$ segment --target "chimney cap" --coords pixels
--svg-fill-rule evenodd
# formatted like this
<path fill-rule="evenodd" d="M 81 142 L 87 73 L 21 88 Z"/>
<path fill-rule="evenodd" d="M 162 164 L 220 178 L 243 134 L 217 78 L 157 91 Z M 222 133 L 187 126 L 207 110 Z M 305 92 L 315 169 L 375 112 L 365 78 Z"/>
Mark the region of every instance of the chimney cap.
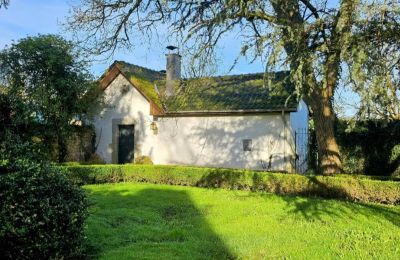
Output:
<path fill-rule="evenodd" d="M 169 50 L 174 51 L 172 50 L 178 49 L 178 47 L 170 45 L 169 44 L 166 48 Z"/>

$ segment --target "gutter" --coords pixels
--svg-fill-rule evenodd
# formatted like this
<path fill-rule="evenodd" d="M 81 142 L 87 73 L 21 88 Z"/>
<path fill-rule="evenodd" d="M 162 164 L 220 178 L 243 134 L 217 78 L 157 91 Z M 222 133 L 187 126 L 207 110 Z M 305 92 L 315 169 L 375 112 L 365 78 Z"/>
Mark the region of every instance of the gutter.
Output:
<path fill-rule="evenodd" d="M 195 116 L 226 115 L 238 115 L 255 114 L 276 113 L 285 113 L 296 112 L 298 108 L 287 108 L 285 109 L 261 109 L 239 110 L 206 110 L 186 111 L 182 111 L 166 112 L 156 116 L 159 117 L 164 117 L 185 116 Z"/>

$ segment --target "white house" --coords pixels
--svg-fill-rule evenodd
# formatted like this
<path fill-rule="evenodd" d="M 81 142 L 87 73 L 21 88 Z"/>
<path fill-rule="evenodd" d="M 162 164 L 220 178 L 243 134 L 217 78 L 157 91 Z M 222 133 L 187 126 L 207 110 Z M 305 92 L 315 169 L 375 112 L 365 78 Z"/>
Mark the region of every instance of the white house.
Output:
<path fill-rule="evenodd" d="M 299 129 L 306 130 L 308 123 L 308 110 L 304 102 L 298 103 L 292 94 L 293 87 L 288 80 L 288 72 L 269 73 L 266 78 L 264 73 L 180 80 L 180 56 L 176 54 L 167 54 L 167 71 L 161 72 L 118 61 L 114 62 L 100 80 L 100 84 L 104 92 L 104 102 L 95 121 L 97 154 L 108 163 L 128 163 L 141 156 L 149 156 L 154 164 L 162 164 L 187 165 L 275 170 L 291 172 L 295 171 L 295 165 L 304 164 L 306 149 L 299 149 L 299 143 L 295 141 L 295 131 Z M 308 142 L 305 137 L 301 142 Z"/>

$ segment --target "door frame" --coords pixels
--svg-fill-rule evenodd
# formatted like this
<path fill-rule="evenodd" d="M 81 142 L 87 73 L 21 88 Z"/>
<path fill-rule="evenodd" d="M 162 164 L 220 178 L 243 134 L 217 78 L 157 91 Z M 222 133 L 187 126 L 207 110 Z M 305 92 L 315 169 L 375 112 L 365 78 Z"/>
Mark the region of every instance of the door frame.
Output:
<path fill-rule="evenodd" d="M 112 152 L 112 163 L 114 164 L 118 164 L 118 157 L 119 137 L 119 125 L 132 125 L 136 126 L 137 121 L 131 118 L 119 118 L 117 119 L 112 119 L 112 142 L 111 146 Z M 134 127 L 134 157 L 136 157 L 136 140 L 137 136 L 136 131 L 136 127 Z"/>

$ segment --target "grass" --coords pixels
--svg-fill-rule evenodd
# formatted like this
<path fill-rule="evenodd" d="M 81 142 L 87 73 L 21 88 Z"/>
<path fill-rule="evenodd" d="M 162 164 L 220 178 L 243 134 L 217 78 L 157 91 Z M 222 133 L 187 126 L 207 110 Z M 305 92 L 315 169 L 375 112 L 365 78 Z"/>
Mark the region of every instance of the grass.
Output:
<path fill-rule="evenodd" d="M 149 184 L 122 183 L 118 184 L 89 185 L 85 186 L 92 204 L 87 224 L 87 235 L 94 257 L 104 259 L 226 259 L 239 258 L 243 259 L 288 258 L 298 259 L 363 258 L 397 259 L 400 254 L 400 207 L 374 204 L 360 204 L 342 201 L 313 198 L 282 196 L 264 193 Z"/>

